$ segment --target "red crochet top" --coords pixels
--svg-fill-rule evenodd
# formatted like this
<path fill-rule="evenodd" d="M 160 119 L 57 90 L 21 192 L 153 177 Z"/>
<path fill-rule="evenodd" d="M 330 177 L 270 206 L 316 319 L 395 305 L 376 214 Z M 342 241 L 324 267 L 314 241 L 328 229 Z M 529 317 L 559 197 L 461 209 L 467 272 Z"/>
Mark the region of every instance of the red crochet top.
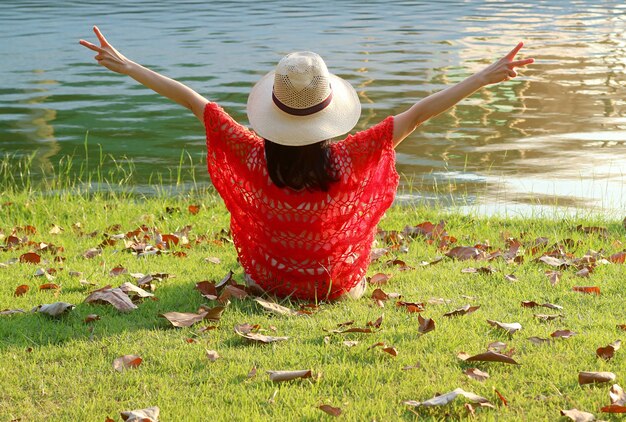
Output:
<path fill-rule="evenodd" d="M 330 145 L 332 170 L 340 179 L 331 184 L 328 192 L 297 191 L 275 186 L 268 175 L 262 138 L 236 122 L 216 103 L 207 103 L 204 113 L 206 133 L 208 171 L 214 185 L 231 214 L 231 231 L 241 264 L 248 275 L 264 289 L 280 296 L 290 296 L 305 299 L 335 299 L 355 286 L 364 276 L 369 265 L 371 248 L 378 222 L 394 198 L 399 178 L 395 165 L 395 153 L 393 147 L 393 117 L 389 117 L 377 125 Z"/>

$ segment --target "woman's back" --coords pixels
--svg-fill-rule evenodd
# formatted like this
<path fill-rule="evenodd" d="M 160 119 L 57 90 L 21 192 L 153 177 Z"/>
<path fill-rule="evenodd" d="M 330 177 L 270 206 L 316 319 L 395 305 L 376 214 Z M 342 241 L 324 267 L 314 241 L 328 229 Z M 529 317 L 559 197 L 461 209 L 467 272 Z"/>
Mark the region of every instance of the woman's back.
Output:
<path fill-rule="evenodd" d="M 377 223 L 393 200 L 398 183 L 392 139 L 393 131 L 393 118 L 389 118 L 377 125 L 330 145 L 331 170 L 338 180 L 330 184 L 329 192 L 277 188 L 269 176 L 265 159 L 263 139 L 237 123 L 215 103 L 208 103 L 205 110 L 205 124 L 207 137 L 208 169 L 212 180 L 231 214 L 231 229 L 241 264 L 249 277 L 266 290 L 280 295 L 314 299 L 335 299 L 358 284 L 363 278 L 368 266 L 371 247 Z"/>

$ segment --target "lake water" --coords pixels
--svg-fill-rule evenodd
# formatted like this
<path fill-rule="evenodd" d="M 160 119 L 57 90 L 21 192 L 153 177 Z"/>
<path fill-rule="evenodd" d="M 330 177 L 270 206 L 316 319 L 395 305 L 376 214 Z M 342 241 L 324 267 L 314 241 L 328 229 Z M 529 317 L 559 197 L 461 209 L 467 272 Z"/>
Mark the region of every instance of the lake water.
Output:
<path fill-rule="evenodd" d="M 0 2 L 0 153 L 35 154 L 37 166 L 56 162 L 65 154 L 83 155 L 85 134 L 89 131 L 89 153 L 97 155 L 100 144 L 104 153 L 135 162 L 137 187 L 148 186 L 150 173 L 178 166 L 183 147 L 195 161 L 198 183 L 210 184 L 204 168 L 204 130 L 192 114 L 124 77 L 96 65 L 92 53 L 78 44 L 79 37 L 96 42 L 90 26 L 97 23 L 113 45 L 130 58 L 189 85 L 208 98 L 219 103 L 238 120 L 246 125 L 245 106 L 250 87 L 289 51 L 314 50 L 324 57 L 331 71 L 350 81 L 359 93 L 364 108 L 357 129 L 362 129 L 404 109 L 415 101 L 463 79 L 510 50 L 520 40 L 527 42 L 521 57 L 534 57 L 538 62 L 513 81 L 484 89 L 419 129 L 397 149 L 398 169 L 403 175 L 399 201 L 423 201 L 438 195 L 464 201 L 485 211 L 523 212 L 537 206 L 559 206 L 620 212 L 626 209 L 626 7 L 623 1 L 553 1 L 531 2 L 474 1 L 311 1 L 304 3 L 288 1 L 106 1 L 96 2 L 20 0 Z"/>

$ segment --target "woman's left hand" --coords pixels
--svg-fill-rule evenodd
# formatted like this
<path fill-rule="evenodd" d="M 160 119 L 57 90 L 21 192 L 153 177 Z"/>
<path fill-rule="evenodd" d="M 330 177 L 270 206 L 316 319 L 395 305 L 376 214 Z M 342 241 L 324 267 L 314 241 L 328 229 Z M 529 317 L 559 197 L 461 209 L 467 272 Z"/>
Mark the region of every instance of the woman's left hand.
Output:
<path fill-rule="evenodd" d="M 534 62 L 534 58 L 530 58 L 521 60 L 514 60 L 517 54 L 523 46 L 523 42 L 519 42 L 517 46 L 511 50 L 508 54 L 481 71 L 479 75 L 483 81 L 483 85 L 488 85 L 510 80 L 518 75 L 515 69 L 517 67 L 523 67 Z"/>

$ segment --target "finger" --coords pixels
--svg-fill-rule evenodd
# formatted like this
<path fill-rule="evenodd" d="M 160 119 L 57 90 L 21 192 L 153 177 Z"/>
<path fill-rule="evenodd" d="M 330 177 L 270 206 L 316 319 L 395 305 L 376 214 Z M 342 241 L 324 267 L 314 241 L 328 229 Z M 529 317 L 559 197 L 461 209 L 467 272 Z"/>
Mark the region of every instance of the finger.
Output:
<path fill-rule="evenodd" d="M 523 46 L 523 42 L 519 42 L 516 47 L 511 50 L 505 57 L 511 60 L 513 60 L 513 59 Z"/>
<path fill-rule="evenodd" d="M 104 53 L 106 51 L 101 48 L 89 42 L 84 40 L 80 40 L 79 43 L 80 44 L 92 50 L 100 53 Z"/>
<path fill-rule="evenodd" d="M 511 78 L 513 78 L 517 76 L 517 72 L 514 70 L 508 70 L 508 76 Z"/>
<path fill-rule="evenodd" d="M 108 42 L 101 32 L 97 26 L 94 26 L 93 29 L 94 32 L 98 38 L 102 45 L 109 45 Z"/>
<path fill-rule="evenodd" d="M 520 67 L 524 66 L 528 64 L 534 63 L 534 59 L 532 58 L 528 58 L 530 59 L 525 59 L 521 60 L 513 61 L 509 63 L 508 64 L 509 67 Z"/>

